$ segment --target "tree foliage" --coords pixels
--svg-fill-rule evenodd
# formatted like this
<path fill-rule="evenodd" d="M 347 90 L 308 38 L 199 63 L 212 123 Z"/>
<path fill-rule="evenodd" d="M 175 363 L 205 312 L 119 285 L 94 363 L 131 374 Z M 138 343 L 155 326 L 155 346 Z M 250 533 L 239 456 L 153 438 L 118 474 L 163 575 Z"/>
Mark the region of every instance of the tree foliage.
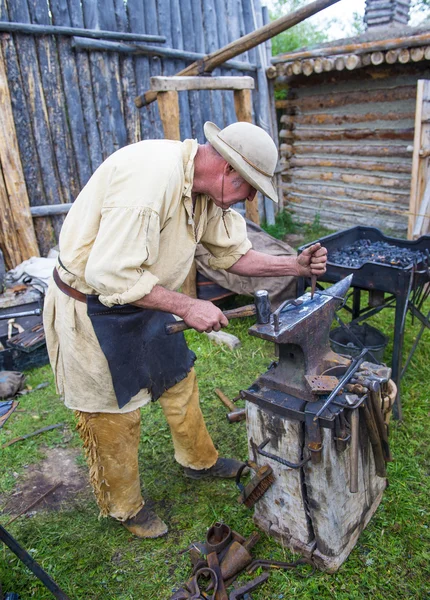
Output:
<path fill-rule="evenodd" d="M 306 20 L 292 28 L 276 36 L 272 40 L 272 54 L 275 55 L 291 51 L 304 46 L 321 43 L 328 40 L 327 33 L 319 26 L 308 20 Z M 299 8 L 308 2 L 304 0 L 277 0 L 273 4 L 273 8 L 270 12 L 271 19 L 274 20 Z"/>

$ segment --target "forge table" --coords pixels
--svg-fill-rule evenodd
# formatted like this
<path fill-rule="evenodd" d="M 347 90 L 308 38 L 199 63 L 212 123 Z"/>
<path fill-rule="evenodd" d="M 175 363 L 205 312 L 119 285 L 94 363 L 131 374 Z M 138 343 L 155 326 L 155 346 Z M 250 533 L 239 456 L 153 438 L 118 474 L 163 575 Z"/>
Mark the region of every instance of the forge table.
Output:
<path fill-rule="evenodd" d="M 422 236 L 418 240 L 410 241 L 385 236 L 378 228 L 357 226 L 316 240 L 299 248 L 299 253 L 314 243 L 319 242 L 328 249 L 327 271 L 318 281 L 335 283 L 352 273 L 353 277 L 352 282 L 352 308 L 344 306 L 351 314 L 351 322 L 360 323 L 386 308 L 395 308 L 395 319 L 393 335 L 392 378 L 400 389 L 400 381 L 415 351 L 425 329 L 430 327 L 430 313 L 426 315 L 421 311 L 430 291 L 430 262 L 429 258 L 430 248 L 430 235 Z M 330 253 L 348 246 L 362 239 L 369 239 L 373 242 L 385 242 L 397 247 L 420 251 L 426 255 L 426 259 L 418 263 L 411 263 L 408 267 L 372 262 L 366 262 L 359 267 L 344 266 L 330 261 Z M 402 367 L 402 353 L 406 315 L 408 311 L 420 321 L 422 326 L 403 368 Z M 401 419 L 402 414 L 399 392 L 394 409 L 394 416 Z M 302 277 L 298 284 L 298 297 L 310 282 Z M 369 292 L 368 306 L 361 307 L 361 291 Z"/>

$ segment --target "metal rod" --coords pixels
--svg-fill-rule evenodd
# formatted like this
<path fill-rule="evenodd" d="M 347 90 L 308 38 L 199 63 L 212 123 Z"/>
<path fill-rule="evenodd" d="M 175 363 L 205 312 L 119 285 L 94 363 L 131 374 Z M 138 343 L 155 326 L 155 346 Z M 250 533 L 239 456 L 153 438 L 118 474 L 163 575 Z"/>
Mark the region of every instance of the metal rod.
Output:
<path fill-rule="evenodd" d="M 70 600 L 69 598 L 42 568 L 31 556 L 9 533 L 5 528 L 0 525 L 0 539 L 21 561 L 24 565 L 30 569 L 33 573 L 58 600 Z"/>
<path fill-rule="evenodd" d="M 35 310 L 16 313 L 2 314 L 0 314 L 0 320 L 4 320 L 14 318 L 18 318 L 32 316 L 38 316 L 42 314 L 42 310 L 40 309 L 33 309 Z"/>
<path fill-rule="evenodd" d="M 0 31 L 5 32 L 35 35 L 57 35 L 74 36 L 105 39 L 141 41 L 144 42 L 163 43 L 167 42 L 165 36 L 130 33 L 105 30 L 99 30 L 60 26 L 44 25 L 15 22 L 0 21 Z"/>
<path fill-rule="evenodd" d="M 358 357 L 351 364 L 348 369 L 335 388 L 330 394 L 324 404 L 315 415 L 313 420 L 316 421 L 330 404 L 343 386 L 348 382 L 360 365 L 368 351 L 368 349 L 364 348 Z"/>

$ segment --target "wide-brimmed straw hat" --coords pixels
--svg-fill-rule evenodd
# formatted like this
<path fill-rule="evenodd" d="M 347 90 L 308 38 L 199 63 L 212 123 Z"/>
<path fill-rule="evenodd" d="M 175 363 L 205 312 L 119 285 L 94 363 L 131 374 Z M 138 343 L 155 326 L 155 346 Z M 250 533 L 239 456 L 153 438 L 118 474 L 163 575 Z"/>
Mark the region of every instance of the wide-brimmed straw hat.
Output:
<path fill-rule="evenodd" d="M 208 141 L 231 166 L 249 183 L 256 189 L 275 202 L 278 202 L 278 196 L 272 181 L 278 158 L 277 148 L 273 140 L 262 128 L 247 122 L 239 122 L 232 124 L 221 130 L 213 122 L 205 122 L 204 127 L 204 132 Z"/>

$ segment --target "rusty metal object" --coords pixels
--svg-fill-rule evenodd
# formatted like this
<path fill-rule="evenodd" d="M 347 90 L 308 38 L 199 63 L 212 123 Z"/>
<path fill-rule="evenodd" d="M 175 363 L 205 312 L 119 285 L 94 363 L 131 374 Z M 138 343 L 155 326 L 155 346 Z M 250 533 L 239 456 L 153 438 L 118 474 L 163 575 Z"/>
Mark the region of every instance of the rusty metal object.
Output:
<path fill-rule="evenodd" d="M 361 352 L 351 364 L 346 372 L 340 380 L 338 384 L 335 389 L 331 392 L 329 396 L 322 406 L 315 415 L 314 420 L 323 414 L 323 413 L 334 399 L 337 394 L 350 379 L 351 379 L 363 360 L 367 352 L 365 347 Z"/>
<path fill-rule="evenodd" d="M 220 564 L 221 574 L 224 581 L 228 580 L 243 570 L 252 562 L 253 558 L 250 551 L 258 541 L 260 537 L 257 532 L 253 532 L 245 541 L 242 545 L 235 541 L 231 544 Z"/>
<path fill-rule="evenodd" d="M 330 375 L 305 375 L 305 379 L 312 393 L 318 395 L 327 393 L 333 391 L 339 382 L 338 378 L 334 376 Z"/>
<path fill-rule="evenodd" d="M 223 575 L 222 577 L 217 554 L 214 550 L 213 552 L 208 553 L 207 558 L 208 566 L 216 575 L 218 583 L 218 588 L 216 591 L 214 588 L 214 594 L 213 596 L 215 600 L 228 600 L 228 596 L 225 585 Z"/>
<path fill-rule="evenodd" d="M 310 460 L 310 456 L 304 459 L 298 463 L 294 463 L 263 450 L 267 445 L 270 441 L 270 438 L 265 439 L 256 449 L 257 453 L 261 455 L 269 458 L 292 469 L 298 469 L 302 467 Z"/>
<path fill-rule="evenodd" d="M 329 338 L 329 331 L 335 310 L 341 304 L 353 277 L 349 276 L 325 291 L 324 295 L 316 294 L 311 303 L 310 295 L 306 294 L 297 300 L 281 305 L 273 315 L 273 320 L 268 324 L 256 324 L 249 329 L 250 334 L 279 344 L 279 360 L 276 365 L 258 379 L 258 383 L 281 391 L 306 401 L 317 401 L 318 397 L 310 391 L 304 376 L 319 375 L 331 366 L 342 365 L 348 365 L 350 361 L 333 352 L 330 347 Z"/>
<path fill-rule="evenodd" d="M 351 443 L 350 448 L 350 484 L 349 488 L 351 493 L 358 493 L 358 476 L 359 454 L 359 409 L 351 410 L 350 417 Z"/>
<path fill-rule="evenodd" d="M 312 275 L 311 278 L 311 293 L 310 291 L 311 297 L 311 301 L 314 297 L 315 291 L 316 289 L 317 277 L 316 275 Z"/>
<path fill-rule="evenodd" d="M 227 420 L 229 423 L 233 423 L 240 422 L 246 420 L 246 410 L 244 409 L 236 409 L 236 410 L 232 412 L 227 414 Z"/>
<path fill-rule="evenodd" d="M 229 600 L 245 600 L 246 595 L 251 591 L 255 589 L 260 585 L 266 582 L 269 576 L 269 573 L 262 573 L 261 575 L 244 585 L 230 593 Z"/>
<path fill-rule="evenodd" d="M 369 390 L 369 407 L 372 412 L 381 442 L 382 449 L 385 462 L 392 462 L 393 459 L 391 453 L 388 440 L 388 433 L 384 418 L 382 411 L 382 399 L 380 390 L 377 391 Z"/>
<path fill-rule="evenodd" d="M 312 567 L 312 570 L 309 574 L 305 575 L 297 573 L 300 577 L 306 578 L 312 576 L 315 571 L 315 565 L 311 559 L 305 558 L 301 558 L 292 562 L 287 562 L 267 560 L 257 559 L 253 561 L 247 568 L 247 573 L 251 573 L 260 568 L 267 569 L 271 569 L 288 570 L 296 568 L 303 565 L 308 565 Z"/>
<path fill-rule="evenodd" d="M 207 533 L 206 538 L 206 549 L 207 553 L 215 552 L 220 553 L 232 540 L 232 533 L 230 527 L 223 523 L 217 522 L 212 526 L 210 527 Z"/>

